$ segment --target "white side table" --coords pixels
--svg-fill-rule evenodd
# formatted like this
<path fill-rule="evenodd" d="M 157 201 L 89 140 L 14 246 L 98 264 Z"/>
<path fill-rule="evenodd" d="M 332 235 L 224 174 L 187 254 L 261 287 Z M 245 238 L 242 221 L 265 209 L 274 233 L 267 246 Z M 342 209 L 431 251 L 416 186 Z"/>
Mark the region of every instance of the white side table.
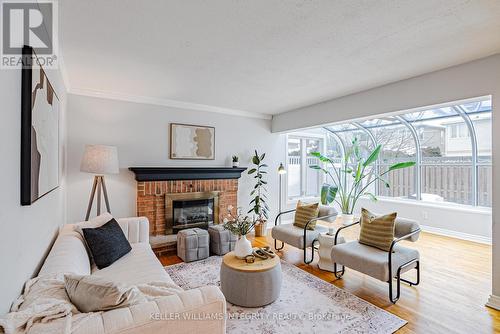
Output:
<path fill-rule="evenodd" d="M 323 270 L 327 271 L 334 272 L 334 263 L 331 257 L 331 252 L 334 245 L 335 237 L 334 235 L 329 235 L 326 233 L 321 233 L 318 238 L 319 244 L 319 258 L 318 267 Z M 339 265 L 337 269 L 340 271 L 342 267 Z"/>

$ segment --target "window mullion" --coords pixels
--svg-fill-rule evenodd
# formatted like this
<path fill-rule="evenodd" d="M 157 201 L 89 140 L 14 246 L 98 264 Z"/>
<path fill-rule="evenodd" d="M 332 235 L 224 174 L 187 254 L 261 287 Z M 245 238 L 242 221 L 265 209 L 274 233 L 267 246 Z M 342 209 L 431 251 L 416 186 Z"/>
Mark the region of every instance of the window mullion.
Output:
<path fill-rule="evenodd" d="M 368 135 L 372 143 L 374 150 L 377 146 L 377 142 L 371 131 L 363 126 L 357 122 L 352 122 L 352 124 Z M 380 195 L 379 188 L 379 183 L 377 180 L 374 184 L 374 192 L 376 196 Z M 374 165 L 376 175 L 379 175 L 379 160 L 378 158 L 375 162 L 375 167 Z"/>
<path fill-rule="evenodd" d="M 453 109 L 461 116 L 465 123 L 468 129 L 471 142 L 472 156 L 471 155 L 472 179 L 473 206 L 478 206 L 478 162 L 477 164 L 478 156 L 477 139 L 474 126 L 469 116 L 465 110 L 460 106 L 454 106 Z"/>
<path fill-rule="evenodd" d="M 422 169 L 421 166 L 422 162 L 421 161 L 421 148 L 419 136 L 417 132 L 411 123 L 401 116 L 395 116 L 396 120 L 397 119 L 410 130 L 415 143 L 416 150 L 415 155 L 416 153 L 415 179 L 415 184 L 416 200 L 421 200 L 421 187 L 422 189 L 421 180 Z"/>

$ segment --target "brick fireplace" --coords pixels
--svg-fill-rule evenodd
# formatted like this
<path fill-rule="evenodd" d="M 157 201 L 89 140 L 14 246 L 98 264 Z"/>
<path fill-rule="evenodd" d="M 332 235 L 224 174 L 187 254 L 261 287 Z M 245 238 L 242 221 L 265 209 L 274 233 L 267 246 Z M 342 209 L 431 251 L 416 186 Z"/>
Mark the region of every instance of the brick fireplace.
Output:
<path fill-rule="evenodd" d="M 238 179 L 246 168 L 162 168 L 130 167 L 136 176 L 137 186 L 137 215 L 148 217 L 150 224 L 150 232 L 151 240 L 163 240 L 171 243 L 175 242 L 174 209 L 174 202 L 209 200 L 213 203 L 213 223 L 222 222 L 224 216 L 227 212 L 227 207 L 231 205 L 236 211 L 237 203 Z"/>
<path fill-rule="evenodd" d="M 173 234 L 171 218 L 172 220 L 173 203 L 174 199 L 197 199 L 203 194 L 210 194 L 217 198 L 218 206 L 218 221 L 222 221 L 221 216 L 225 213 L 228 206 L 231 205 L 235 208 L 237 207 L 237 202 L 238 180 L 224 179 L 220 180 L 199 180 L 165 181 L 155 181 L 137 182 L 137 215 L 147 217 L 150 222 L 150 235 L 156 235 Z M 177 196 L 182 194 L 183 196 Z"/>

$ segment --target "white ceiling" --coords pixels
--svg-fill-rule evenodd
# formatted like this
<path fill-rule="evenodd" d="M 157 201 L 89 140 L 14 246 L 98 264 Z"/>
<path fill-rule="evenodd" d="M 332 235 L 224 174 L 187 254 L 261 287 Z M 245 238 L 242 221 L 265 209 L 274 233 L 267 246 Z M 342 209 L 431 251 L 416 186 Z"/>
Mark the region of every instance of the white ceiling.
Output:
<path fill-rule="evenodd" d="M 311 1 L 299 0 L 189 0 L 150 1 L 126 0 L 59 0 L 61 46 L 71 92 L 92 95 L 99 95 L 156 103 L 164 103 L 204 110 L 220 110 L 224 112 L 274 114 L 451 66 L 500 52 L 500 0 L 364 0 Z"/>

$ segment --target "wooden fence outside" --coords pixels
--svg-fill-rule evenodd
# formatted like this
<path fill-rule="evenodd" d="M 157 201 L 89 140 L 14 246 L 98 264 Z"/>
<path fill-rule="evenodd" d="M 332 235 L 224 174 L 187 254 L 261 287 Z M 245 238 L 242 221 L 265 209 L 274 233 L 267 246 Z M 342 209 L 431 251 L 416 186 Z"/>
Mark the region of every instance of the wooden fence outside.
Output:
<path fill-rule="evenodd" d="M 451 164 L 447 165 L 427 164 L 421 164 L 421 171 L 422 195 L 430 194 L 442 197 L 442 201 L 471 205 L 473 200 L 472 185 L 472 168 L 470 164 Z M 391 187 L 387 189 L 381 181 L 378 195 L 392 197 L 415 197 L 415 168 L 407 168 L 405 169 L 397 170 L 387 174 L 386 178 Z M 478 165 L 478 206 L 492 207 L 492 165 Z M 289 156 L 289 165 L 296 165 L 300 164 L 300 157 Z M 308 157 L 307 161 L 308 165 L 319 163 L 315 158 Z M 455 159 L 451 158 L 445 158 L 443 162 L 458 162 L 460 158 Z M 381 164 L 379 169 L 382 172 L 387 169 L 389 165 Z M 440 161 L 434 158 L 435 162 Z"/>
<path fill-rule="evenodd" d="M 442 197 L 443 201 L 471 205 L 473 201 L 472 184 L 472 166 L 462 166 L 464 165 L 452 166 L 421 165 L 421 171 L 422 194 L 432 194 Z M 408 169 L 397 170 L 387 174 L 387 180 L 391 186 L 390 190 L 381 183 L 379 187 L 381 196 L 402 197 L 415 196 L 415 177 L 414 179 L 415 168 L 406 168 Z M 492 199 L 492 166 L 478 166 L 478 206 L 484 206 L 491 207 Z M 384 170 L 388 166 L 381 166 L 381 170 Z"/>

